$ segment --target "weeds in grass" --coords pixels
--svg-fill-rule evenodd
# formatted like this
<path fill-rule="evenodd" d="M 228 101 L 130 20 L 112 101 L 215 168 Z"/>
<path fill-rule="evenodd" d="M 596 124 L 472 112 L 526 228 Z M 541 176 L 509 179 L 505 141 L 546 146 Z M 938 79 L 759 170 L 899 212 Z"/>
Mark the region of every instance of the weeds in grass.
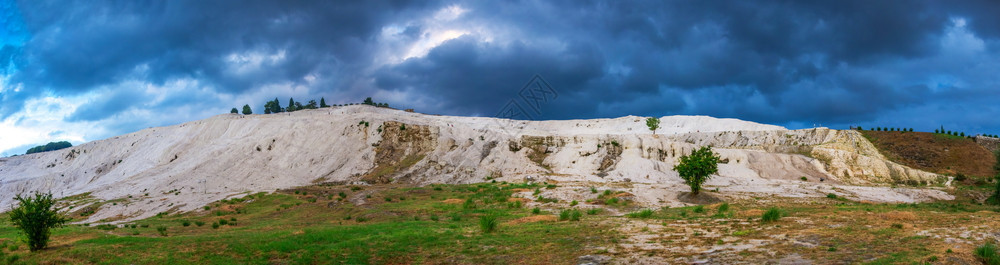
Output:
<path fill-rule="evenodd" d="M 997 252 L 997 246 L 992 243 L 987 243 L 980 246 L 975 249 L 974 254 L 982 260 L 984 264 L 993 265 L 1000 265 L 1000 256 Z"/>
<path fill-rule="evenodd" d="M 392 200 L 393 199 L 389 197 L 385 197 L 384 200 L 387 202 L 391 202 Z"/>
<path fill-rule="evenodd" d="M 436 215 L 431 215 L 430 217 L 430 221 L 431 220 L 436 222 L 439 221 L 439 217 Z"/>
<path fill-rule="evenodd" d="M 226 225 L 230 222 L 228 220 L 224 219 L 220 219 L 218 222 L 218 224 L 222 225 Z"/>
<path fill-rule="evenodd" d="M 591 192 L 596 194 L 597 192 L 598 194 L 598 190 L 594 187 L 590 187 L 590 190 Z"/>
<path fill-rule="evenodd" d="M 903 225 L 898 223 L 894 223 L 890 225 L 892 226 L 890 227 L 897 229 L 903 229 Z"/>
<path fill-rule="evenodd" d="M 595 215 L 601 212 L 601 208 L 592 208 L 586 211 L 588 212 L 585 212 L 589 215 Z"/>
<path fill-rule="evenodd" d="M 156 229 L 158 233 L 162 236 L 166 237 L 167 235 L 167 228 L 164 226 L 158 226 Z"/>
<path fill-rule="evenodd" d="M 103 230 L 107 230 L 108 231 L 113 230 L 117 228 L 115 225 L 107 224 L 103 224 L 95 226 L 95 228 Z"/>
<path fill-rule="evenodd" d="M 347 194 L 343 192 L 339 192 L 338 195 L 338 196 L 342 198 L 346 198 L 347 196 Z"/>
<path fill-rule="evenodd" d="M 578 201 L 574 200 L 573 199 L 570 203 L 570 206 L 574 206 L 578 205 Z"/>
<path fill-rule="evenodd" d="M 569 210 L 564 210 L 560 212 L 559 219 L 561 221 L 579 221 L 582 216 L 582 214 L 579 210 L 571 209 Z"/>
<path fill-rule="evenodd" d="M 367 221 L 367 218 L 363 217 L 359 217 L 355 218 L 355 221 L 358 222 L 363 222 Z"/>
<path fill-rule="evenodd" d="M 767 210 L 762 216 L 762 222 L 772 222 L 776 221 L 782 217 L 782 213 L 779 208 L 773 207 Z"/>
<path fill-rule="evenodd" d="M 727 203 L 729 202 L 726 202 L 722 204 L 717 208 L 717 212 L 719 213 L 723 213 L 728 211 L 730 207 L 731 206 Z"/>
<path fill-rule="evenodd" d="M 704 206 L 702 205 L 697 205 L 693 210 L 694 213 L 704 213 L 705 211 Z"/>
<path fill-rule="evenodd" d="M 625 216 L 629 218 L 640 218 L 644 219 L 653 217 L 654 211 L 650 209 L 645 209 L 640 211 L 626 214 Z"/>
<path fill-rule="evenodd" d="M 479 224 L 480 228 L 483 233 L 490 233 L 494 232 L 497 228 L 499 222 L 497 216 L 494 214 L 488 214 L 480 217 Z"/>
<path fill-rule="evenodd" d="M 462 218 L 461 214 L 457 213 L 452 213 L 450 217 L 453 222 L 458 222 L 462 220 Z"/>

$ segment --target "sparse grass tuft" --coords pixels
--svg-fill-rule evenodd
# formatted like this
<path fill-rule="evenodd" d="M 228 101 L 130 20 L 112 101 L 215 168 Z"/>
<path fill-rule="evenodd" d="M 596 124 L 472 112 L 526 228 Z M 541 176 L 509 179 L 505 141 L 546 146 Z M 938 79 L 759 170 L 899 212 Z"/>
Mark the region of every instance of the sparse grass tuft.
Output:
<path fill-rule="evenodd" d="M 762 216 L 762 222 L 772 222 L 776 221 L 781 218 L 783 214 L 782 214 L 781 210 L 775 207 L 772 207 L 767 210 Z"/>
<path fill-rule="evenodd" d="M 499 223 L 497 216 L 494 214 L 488 214 L 480 217 L 479 224 L 480 228 L 483 233 L 491 233 L 496 230 Z"/>
<path fill-rule="evenodd" d="M 717 208 L 718 213 L 723 213 L 728 211 L 730 207 L 729 203 L 727 202 L 726 202 L 722 204 Z"/>
<path fill-rule="evenodd" d="M 974 254 L 981 259 L 984 264 L 993 265 L 1000 265 L 1000 256 L 997 252 L 997 246 L 992 243 L 987 243 L 980 246 L 975 249 Z"/>
<path fill-rule="evenodd" d="M 625 216 L 629 218 L 640 218 L 644 219 L 653 217 L 654 211 L 650 209 L 645 209 L 640 211 L 626 214 Z"/>

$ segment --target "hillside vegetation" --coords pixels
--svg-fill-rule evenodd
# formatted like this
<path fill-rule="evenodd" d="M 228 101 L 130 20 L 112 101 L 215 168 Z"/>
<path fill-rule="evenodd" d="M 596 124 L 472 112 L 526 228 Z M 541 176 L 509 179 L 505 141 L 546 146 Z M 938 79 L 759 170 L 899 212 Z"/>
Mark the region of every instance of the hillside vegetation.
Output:
<path fill-rule="evenodd" d="M 992 153 L 969 138 L 964 137 L 922 132 L 874 131 L 862 131 L 863 135 L 876 146 L 881 153 L 892 161 L 915 168 L 936 173 L 952 175 L 961 174 L 968 176 L 987 177 L 994 176 L 995 172 L 992 167 L 996 162 Z"/>

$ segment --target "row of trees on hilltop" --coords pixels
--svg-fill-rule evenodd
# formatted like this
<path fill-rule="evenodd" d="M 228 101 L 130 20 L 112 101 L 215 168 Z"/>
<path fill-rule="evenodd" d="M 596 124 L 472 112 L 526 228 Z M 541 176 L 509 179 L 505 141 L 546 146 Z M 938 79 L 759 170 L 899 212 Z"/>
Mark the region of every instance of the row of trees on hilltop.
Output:
<path fill-rule="evenodd" d="M 953 136 L 966 137 L 973 137 L 973 134 L 967 134 L 963 132 L 946 130 L 942 125 L 940 129 L 935 129 L 934 132 L 936 134 L 944 134 Z M 914 128 L 903 128 L 879 127 L 870 128 L 870 131 L 886 131 L 909 132 L 914 132 Z M 1000 138 L 996 135 L 986 134 L 979 134 L 982 136 L 987 137 Z M 852 127 L 857 130 L 864 131 L 865 129 L 860 126 Z"/>
<path fill-rule="evenodd" d="M 50 142 L 46 144 L 33 147 L 27 150 L 25 154 L 29 154 L 57 150 L 72 147 L 71 143 L 67 141 L 61 141 L 59 142 Z"/>
<path fill-rule="evenodd" d="M 287 107 L 283 107 L 277 98 L 271 101 L 267 101 L 264 105 L 264 114 L 280 113 L 285 112 L 292 112 L 305 109 L 312 109 L 332 107 L 342 106 L 359 105 L 357 104 L 369 105 L 379 107 L 389 107 L 389 103 L 382 103 L 374 102 L 371 97 L 367 97 L 362 103 L 352 103 L 328 105 L 322 96 L 318 103 L 314 100 L 310 100 L 304 104 L 302 102 L 296 101 L 292 98 L 289 98 Z M 243 114 L 248 115 L 254 113 L 248 104 L 242 107 L 242 115 Z M 230 113 L 237 114 L 241 113 L 237 108 L 232 108 Z"/>
<path fill-rule="evenodd" d="M 899 128 L 879 127 L 875 127 L 870 130 L 872 131 L 893 131 L 908 132 L 912 132 L 915 130 L 912 128 Z M 864 128 L 858 125 L 857 130 L 864 130 Z"/>

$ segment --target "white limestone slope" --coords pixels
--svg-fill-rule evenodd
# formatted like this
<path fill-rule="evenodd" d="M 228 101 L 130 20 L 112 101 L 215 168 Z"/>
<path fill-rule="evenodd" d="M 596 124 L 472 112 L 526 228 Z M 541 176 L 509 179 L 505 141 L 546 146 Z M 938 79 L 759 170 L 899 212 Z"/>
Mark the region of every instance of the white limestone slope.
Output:
<path fill-rule="evenodd" d="M 782 127 L 737 120 L 695 116 L 670 116 L 661 118 L 661 127 L 655 136 L 646 128 L 644 118 L 632 116 L 610 119 L 546 121 L 520 121 L 489 118 L 428 115 L 368 106 L 349 106 L 266 115 L 243 115 L 227 114 L 173 126 L 153 128 L 56 151 L 0 159 L 0 209 L 9 209 L 15 194 L 38 191 L 51 192 L 59 198 L 87 193 L 99 200 L 119 199 L 117 204 L 104 204 L 86 221 L 139 219 L 167 211 L 193 211 L 212 201 L 253 192 L 273 190 L 329 181 L 389 181 L 419 183 L 475 183 L 491 178 L 519 182 L 528 177 L 562 182 L 597 183 L 629 182 L 657 187 L 638 194 L 640 204 L 675 204 L 686 186 L 672 169 L 681 155 L 708 144 L 728 162 L 720 165 L 720 174 L 709 181 L 709 189 L 719 188 L 722 194 L 758 193 L 788 196 L 822 196 L 829 192 L 872 201 L 914 201 L 952 198 L 944 192 L 930 189 L 897 189 L 850 186 L 886 183 L 934 184 L 944 182 L 942 177 L 889 162 L 856 132 L 824 129 L 788 130 Z"/>

